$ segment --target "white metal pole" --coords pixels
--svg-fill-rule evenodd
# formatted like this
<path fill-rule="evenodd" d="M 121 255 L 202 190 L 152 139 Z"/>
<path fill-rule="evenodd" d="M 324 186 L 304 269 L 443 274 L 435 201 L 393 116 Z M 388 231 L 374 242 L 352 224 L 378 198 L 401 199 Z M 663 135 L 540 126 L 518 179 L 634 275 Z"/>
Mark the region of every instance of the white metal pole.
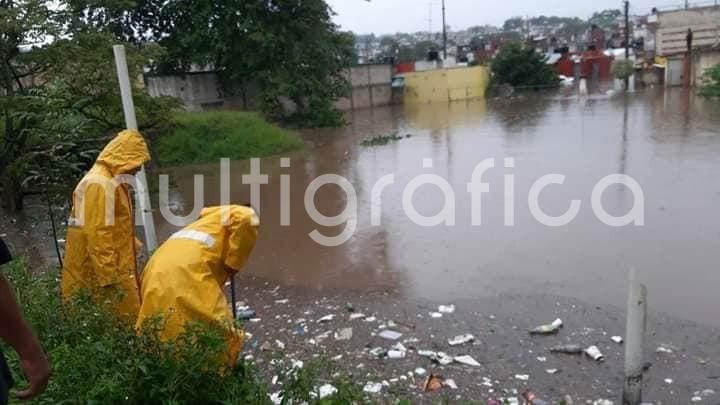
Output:
<path fill-rule="evenodd" d="M 138 129 L 133 100 L 131 84 L 128 72 L 125 49 L 123 45 L 114 45 L 113 49 L 120 88 L 126 126 L 129 129 Z M 136 205 L 140 210 L 142 214 L 142 221 L 145 237 L 145 246 L 149 254 L 157 248 L 157 242 L 150 199 L 148 191 L 146 173 L 143 166 L 136 176 L 138 184 L 136 191 Z"/>

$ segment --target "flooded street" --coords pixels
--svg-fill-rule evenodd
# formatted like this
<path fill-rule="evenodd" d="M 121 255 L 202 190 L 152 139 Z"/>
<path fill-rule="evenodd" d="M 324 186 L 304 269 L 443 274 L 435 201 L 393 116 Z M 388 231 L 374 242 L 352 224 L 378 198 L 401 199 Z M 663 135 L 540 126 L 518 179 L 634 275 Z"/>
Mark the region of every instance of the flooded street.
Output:
<path fill-rule="evenodd" d="M 623 97 L 594 96 L 587 100 L 546 93 L 509 99 L 384 108 L 353 113 L 346 128 L 303 133 L 310 146 L 290 155 L 290 168 L 281 167 L 280 157 L 262 159 L 261 172 L 269 176 L 267 185 L 261 186 L 260 213 L 262 225 L 259 240 L 247 269 L 250 274 L 275 283 L 312 289 L 366 291 L 397 291 L 398 297 L 443 302 L 491 298 L 502 294 L 535 295 L 549 294 L 577 299 L 592 305 L 625 305 L 627 271 L 633 267 L 648 286 L 650 309 L 692 321 L 720 327 L 717 265 L 720 261 L 720 104 L 677 90 L 649 90 Z M 307 214 L 303 200 L 307 186 L 318 176 L 331 173 L 346 177 L 357 192 L 357 228 L 351 239 L 338 247 L 323 247 L 308 236 L 314 229 L 329 237 L 341 233 L 345 225 L 321 227 Z M 615 173 L 626 174 L 638 181 L 644 193 L 645 226 L 609 227 L 597 218 L 591 206 L 592 190 L 601 178 Z M 403 208 L 403 190 L 414 177 L 433 173 L 447 180 L 454 193 L 455 225 L 424 227 L 414 223 Z M 192 210 L 195 173 L 204 175 L 204 206 L 220 204 L 220 163 L 163 170 L 171 176 L 171 207 L 180 214 Z M 547 215 L 558 216 L 568 210 L 571 200 L 581 200 L 579 215 L 565 227 L 547 227 L 533 217 L 528 201 L 531 187 L 541 176 L 556 173 L 566 176 L 563 184 L 548 185 L 541 193 L 538 204 Z M 467 190 L 475 167 L 484 159 L 495 158 L 495 167 L 486 171 L 481 179 L 489 185 L 489 192 L 482 194 L 482 225 L 473 227 L 471 195 Z M 421 185 L 411 199 L 419 215 L 433 216 L 443 208 L 446 196 L 434 185 Z M 326 185 L 317 192 L 314 203 L 322 214 L 333 217 L 343 211 L 348 195 L 336 185 Z M 623 216 L 634 206 L 634 194 L 624 187 L 610 186 L 602 196 L 603 207 L 612 215 Z M 250 202 L 250 187 L 241 183 L 242 175 L 250 173 L 250 162 L 231 162 L 231 202 Z M 371 223 L 371 190 L 381 177 L 393 173 L 396 180 L 382 191 L 381 225 Z M 281 226 L 281 175 L 290 175 L 290 226 Z M 506 192 L 504 181 L 507 175 L 514 176 L 514 226 L 506 226 Z M 360 146 L 364 139 L 397 132 L 404 139 L 377 146 Z M 178 228 L 159 223 L 159 235 L 163 240 Z M 514 158 L 514 167 L 505 167 L 504 158 Z M 432 159 L 432 168 L 423 168 L 423 159 Z"/>

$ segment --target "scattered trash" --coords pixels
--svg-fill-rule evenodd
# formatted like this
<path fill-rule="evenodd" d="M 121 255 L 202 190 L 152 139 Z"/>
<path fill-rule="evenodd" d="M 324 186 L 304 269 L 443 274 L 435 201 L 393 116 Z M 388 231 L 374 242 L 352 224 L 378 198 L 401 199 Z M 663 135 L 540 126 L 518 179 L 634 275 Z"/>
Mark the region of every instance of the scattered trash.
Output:
<path fill-rule="evenodd" d="M 315 322 L 320 323 L 324 323 L 332 321 L 335 317 L 335 315 L 334 314 L 330 314 L 322 317 Z"/>
<path fill-rule="evenodd" d="M 291 360 L 291 369 L 302 369 L 304 366 L 304 362 L 300 360 Z"/>
<path fill-rule="evenodd" d="M 533 405 L 549 405 L 549 403 L 541 399 L 533 392 L 529 390 L 525 391 L 522 395 L 523 398 L 528 404 Z"/>
<path fill-rule="evenodd" d="M 529 379 L 529 375 L 523 374 L 516 374 L 514 377 L 519 380 L 526 381 L 530 380 Z"/>
<path fill-rule="evenodd" d="M 275 343 L 278 348 L 278 349 L 283 350 L 285 349 L 285 345 L 282 341 L 278 340 L 275 340 Z"/>
<path fill-rule="evenodd" d="M 446 379 L 443 383 L 443 385 L 448 387 L 454 390 L 459 388 L 453 379 Z"/>
<path fill-rule="evenodd" d="M 700 402 L 704 399 L 702 397 L 698 396 L 694 396 L 692 397 L 691 398 L 691 402 Z"/>
<path fill-rule="evenodd" d="M 602 361 L 604 358 L 604 356 L 600 351 L 598 347 L 593 345 L 585 349 L 585 353 L 594 360 L 597 361 Z"/>
<path fill-rule="evenodd" d="M 376 317 L 374 316 L 369 316 L 364 319 L 364 321 L 369 322 L 374 322 L 376 321 Z"/>
<path fill-rule="evenodd" d="M 661 344 L 656 350 L 657 353 L 665 353 L 670 354 L 674 352 L 677 348 L 671 345 L 663 344 Z"/>
<path fill-rule="evenodd" d="M 556 374 L 561 370 L 554 368 L 552 369 L 546 369 L 546 372 L 549 374 Z"/>
<path fill-rule="evenodd" d="M 614 402 L 608 399 L 600 399 L 593 401 L 592 405 L 614 405 Z"/>
<path fill-rule="evenodd" d="M 390 330 L 383 330 L 377 335 L 385 339 L 391 340 L 395 340 L 399 339 L 402 335 L 402 333 Z"/>
<path fill-rule="evenodd" d="M 418 349 L 417 354 L 424 357 L 429 357 L 431 358 L 437 355 L 438 354 L 434 351 L 428 350 L 419 350 Z"/>
<path fill-rule="evenodd" d="M 529 331 L 530 334 L 552 334 L 557 332 L 563 325 L 562 320 L 558 318 L 550 324 L 542 325 L 535 328 Z"/>
<path fill-rule="evenodd" d="M 246 310 L 239 310 L 237 314 L 237 318 L 241 320 L 248 320 L 253 321 L 251 320 L 256 319 L 256 313 L 254 310 L 248 309 L 244 309 Z"/>
<path fill-rule="evenodd" d="M 349 312 L 355 312 L 355 309 L 352 303 L 349 302 L 345 304 L 345 309 Z"/>
<path fill-rule="evenodd" d="M 319 387 L 319 399 L 323 399 L 329 396 L 336 394 L 338 390 L 333 386 L 330 384 L 326 384 Z"/>
<path fill-rule="evenodd" d="M 436 391 L 442 388 L 444 379 L 440 376 L 436 376 L 430 373 L 425 379 L 421 387 L 424 391 L 428 392 L 432 391 Z"/>
<path fill-rule="evenodd" d="M 414 374 L 418 375 L 419 376 L 425 375 L 427 371 L 423 368 L 419 367 L 414 370 Z"/>
<path fill-rule="evenodd" d="M 555 346 L 550 348 L 550 352 L 554 353 L 575 354 L 579 354 L 583 352 L 583 348 L 579 345 L 573 344 L 566 344 L 568 345 L 563 345 Z"/>
<path fill-rule="evenodd" d="M 431 318 L 440 318 L 444 315 L 442 313 L 438 312 L 431 312 L 429 314 Z"/>
<path fill-rule="evenodd" d="M 673 382 L 673 380 L 669 378 L 665 378 L 667 379 L 664 379 L 664 382 L 667 384 L 672 384 Z"/>
<path fill-rule="evenodd" d="M 276 392 L 272 394 L 269 394 L 270 401 L 275 405 L 280 405 L 282 402 L 282 393 L 280 392 Z"/>
<path fill-rule="evenodd" d="M 355 320 L 361 318 L 365 318 L 365 315 L 361 313 L 351 313 L 349 317 L 350 320 Z"/>
<path fill-rule="evenodd" d="M 438 312 L 445 314 L 449 314 L 454 313 L 455 309 L 455 305 L 440 305 L 438 308 Z"/>
<path fill-rule="evenodd" d="M 383 385 L 381 383 L 369 382 L 364 386 L 363 391 L 367 393 L 376 394 L 380 393 Z"/>
<path fill-rule="evenodd" d="M 435 361 L 441 365 L 447 365 L 451 364 L 454 360 L 453 357 L 450 356 L 443 352 L 439 352 L 433 357 L 430 358 L 434 361 Z"/>
<path fill-rule="evenodd" d="M 370 350 L 370 354 L 376 357 L 381 358 L 385 357 L 387 354 L 387 352 L 381 347 L 377 347 L 375 348 Z"/>
<path fill-rule="evenodd" d="M 349 340 L 352 338 L 353 334 L 353 329 L 351 328 L 343 328 L 334 333 L 334 336 L 335 340 L 342 341 Z"/>
<path fill-rule="evenodd" d="M 547 360 L 547 358 L 542 356 L 538 356 L 537 359 L 540 362 L 546 362 Z"/>
<path fill-rule="evenodd" d="M 287 299 L 282 299 L 280 300 L 275 300 L 275 303 L 278 304 L 286 304 L 290 301 Z"/>
<path fill-rule="evenodd" d="M 252 323 L 257 323 L 261 321 L 261 318 L 254 317 L 249 319 L 249 321 Z M 241 319 L 243 318 L 240 318 L 240 314 L 238 315 L 239 319 Z"/>
<path fill-rule="evenodd" d="M 388 358 L 395 359 L 400 359 L 405 358 L 406 354 L 406 352 L 405 351 L 395 350 L 391 350 L 387 352 Z"/>
<path fill-rule="evenodd" d="M 619 344 L 623 343 L 623 338 L 620 336 L 612 336 L 611 339 L 614 342 Z"/>
<path fill-rule="evenodd" d="M 272 350 L 272 346 L 270 342 L 266 341 L 260 346 L 260 350 L 263 351 L 268 351 Z"/>
<path fill-rule="evenodd" d="M 455 356 L 454 359 L 456 362 L 467 365 L 477 367 L 481 366 L 482 365 L 478 362 L 472 357 L 468 355 L 463 355 L 461 356 Z"/>
<path fill-rule="evenodd" d="M 474 341 L 475 337 L 471 334 L 466 334 L 464 335 L 460 335 L 448 340 L 448 344 L 451 346 L 461 345 L 462 344 Z"/>

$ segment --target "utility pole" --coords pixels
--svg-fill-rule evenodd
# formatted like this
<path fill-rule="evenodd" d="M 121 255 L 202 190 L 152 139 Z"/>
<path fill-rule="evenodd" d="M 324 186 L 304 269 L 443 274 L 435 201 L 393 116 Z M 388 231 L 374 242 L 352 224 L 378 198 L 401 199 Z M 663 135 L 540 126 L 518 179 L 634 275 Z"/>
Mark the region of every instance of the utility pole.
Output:
<path fill-rule="evenodd" d="M 431 41 L 432 41 L 432 5 L 434 5 L 430 2 L 429 4 L 428 2 L 428 40 Z"/>
<path fill-rule="evenodd" d="M 442 0 L 442 10 L 443 32 L 443 60 L 447 60 L 447 41 L 446 20 L 446 15 L 445 0 Z"/>
<path fill-rule="evenodd" d="M 629 62 L 630 33 L 629 10 L 629 0 L 625 0 L 624 3 L 625 28 L 625 60 Z M 629 87 L 629 76 L 625 80 L 625 90 L 628 91 Z"/>

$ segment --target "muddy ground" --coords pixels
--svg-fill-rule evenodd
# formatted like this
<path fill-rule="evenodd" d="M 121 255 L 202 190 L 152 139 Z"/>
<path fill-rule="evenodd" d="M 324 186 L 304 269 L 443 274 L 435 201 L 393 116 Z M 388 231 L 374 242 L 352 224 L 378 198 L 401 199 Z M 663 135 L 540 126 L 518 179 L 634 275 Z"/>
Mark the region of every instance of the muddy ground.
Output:
<path fill-rule="evenodd" d="M 246 331 L 253 335 L 246 343 L 246 352 L 261 369 L 272 370 L 266 366 L 273 357 L 306 361 L 320 357 L 330 359 L 362 386 L 369 382 L 385 383 L 377 399 L 407 398 L 419 403 L 448 399 L 452 402 L 466 400 L 484 403 L 491 399 L 521 397 L 523 392 L 530 390 L 543 400 L 556 403 L 570 396 L 575 404 L 605 399 L 620 403 L 623 380 L 623 345 L 610 340 L 613 335 L 623 335 L 625 327 L 624 311 L 617 307 L 595 307 L 573 299 L 546 295 L 528 296 L 501 295 L 495 298 L 442 303 L 430 302 L 411 302 L 395 299 L 392 291 L 368 293 L 340 291 L 318 291 L 274 285 L 256 277 L 240 276 L 238 299 L 256 311 L 258 320 L 246 323 Z M 648 323 L 644 400 L 659 404 L 681 404 L 694 402 L 718 404 L 720 400 L 720 330 L 650 312 Z M 548 351 L 551 346 L 570 343 L 586 346 L 597 345 L 605 356 L 603 361 L 595 361 L 584 355 L 553 354 Z M 442 351 L 451 356 L 470 355 L 481 364 L 477 367 L 455 363 L 444 366 L 418 354 L 418 350 Z M 424 392 L 419 386 L 426 375 L 415 374 L 417 367 L 455 381 L 457 389 L 446 387 L 434 392 Z M 528 329 L 551 321 L 561 318 L 565 326 L 556 334 L 547 336 L 529 336 Z M 369 351 L 379 346 L 389 351 L 399 341 L 408 349 L 403 359 L 379 358 Z M 473 334 L 475 341 L 451 347 L 447 340 L 462 334 Z M 455 304 L 455 312 L 434 319 L 429 313 L 438 312 L 438 304 Z M 388 340 L 376 335 L 383 330 L 392 330 L 403 334 L 397 341 Z M 334 333 L 352 327 L 352 337 L 348 340 L 335 340 Z M 334 319 L 323 323 L 317 320 L 328 315 L 334 315 Z M 272 372 L 267 373 L 268 382 L 272 383 Z M 357 313 L 377 319 L 369 321 Z M 558 369 L 556 374 L 547 373 L 548 369 Z M 656 352 L 661 345 L 669 351 Z"/>

